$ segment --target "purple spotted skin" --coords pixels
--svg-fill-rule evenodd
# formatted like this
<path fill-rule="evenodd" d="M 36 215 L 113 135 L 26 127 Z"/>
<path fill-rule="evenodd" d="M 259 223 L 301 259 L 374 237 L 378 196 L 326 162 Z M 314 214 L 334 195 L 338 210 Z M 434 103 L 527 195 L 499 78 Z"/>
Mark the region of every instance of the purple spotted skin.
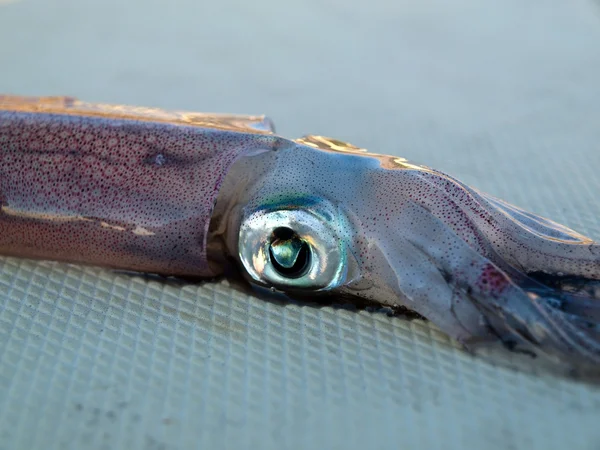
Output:
<path fill-rule="evenodd" d="M 232 173 L 260 172 L 255 167 L 268 167 L 251 188 L 229 198 L 241 204 L 241 219 L 225 228 L 240 229 L 240 242 L 229 240 L 230 253 L 238 250 L 252 281 L 297 297 L 340 297 L 358 305 L 361 300 L 398 309 L 415 311 L 433 322 L 444 332 L 474 351 L 488 343 L 501 344 L 525 354 L 543 355 L 567 368 L 600 370 L 600 244 L 555 222 L 535 215 L 480 192 L 439 171 L 392 156 L 373 154 L 339 141 L 321 136 L 307 136 L 295 141 L 296 145 L 263 153 L 256 158 L 241 158 L 232 169 Z M 313 259 L 304 258 L 292 277 L 286 275 L 274 252 L 263 247 L 264 236 L 274 236 L 271 247 L 283 245 L 276 232 L 281 226 L 298 231 L 298 239 L 312 248 Z M 301 246 L 287 246 L 290 253 Z"/>
<path fill-rule="evenodd" d="M 0 96 L 0 254 L 87 264 L 170 276 L 206 278 L 237 267 L 251 283 L 300 298 L 343 298 L 358 305 L 370 304 L 414 311 L 436 324 L 443 332 L 472 349 L 481 343 L 497 343 L 528 354 L 544 355 L 572 370 L 590 366 L 596 373 L 600 371 L 600 245 L 586 236 L 473 189 L 444 173 L 396 157 L 373 154 L 322 135 L 291 140 L 275 135 L 271 122 L 263 117 L 171 112 L 154 109 L 84 103 L 71 98 L 31 98 Z"/>
<path fill-rule="evenodd" d="M 207 234 L 211 215 L 223 178 L 234 161 L 245 152 L 270 145 L 269 124 L 261 117 L 207 115 L 164 112 L 157 110 L 85 104 L 69 98 L 29 98 L 0 96 L 0 254 L 31 258 L 56 260 L 174 276 L 205 277 L 217 275 L 220 269 L 207 260 Z"/>

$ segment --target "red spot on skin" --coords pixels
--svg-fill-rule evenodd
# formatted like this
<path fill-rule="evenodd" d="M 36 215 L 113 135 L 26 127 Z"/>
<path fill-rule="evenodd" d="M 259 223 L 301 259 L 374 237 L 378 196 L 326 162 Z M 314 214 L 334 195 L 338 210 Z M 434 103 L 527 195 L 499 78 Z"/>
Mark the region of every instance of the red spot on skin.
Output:
<path fill-rule="evenodd" d="M 490 263 L 487 263 L 483 268 L 476 282 L 477 288 L 486 293 L 494 295 L 500 295 L 509 285 L 509 281 L 505 275 Z"/>

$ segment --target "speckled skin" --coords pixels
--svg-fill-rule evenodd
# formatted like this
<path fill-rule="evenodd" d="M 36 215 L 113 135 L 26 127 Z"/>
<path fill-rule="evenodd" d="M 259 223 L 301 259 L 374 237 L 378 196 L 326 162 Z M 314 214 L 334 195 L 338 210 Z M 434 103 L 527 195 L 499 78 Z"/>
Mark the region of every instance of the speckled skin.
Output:
<path fill-rule="evenodd" d="M 297 140 L 297 145 L 262 154 L 256 158 L 243 158 L 233 166 L 232 173 L 258 173 L 257 166 L 269 167 L 252 187 L 234 197 L 241 205 L 241 212 L 230 217 L 234 222 L 227 228 L 256 227 L 273 211 L 285 211 L 289 216 L 302 209 L 328 211 L 326 222 L 334 238 L 327 244 L 347 248 L 347 259 L 341 263 L 349 268 L 347 279 L 330 290 L 316 290 L 311 280 L 294 279 L 294 284 L 261 278 L 253 281 L 295 296 L 340 296 L 356 303 L 361 299 L 388 306 L 408 308 L 431 320 L 446 333 L 472 349 L 483 343 L 502 342 L 511 348 L 550 356 L 578 367 L 589 364 L 600 367 L 600 246 L 592 240 L 554 222 L 526 212 L 482 193 L 441 172 L 396 157 L 371 154 L 346 144 L 320 136 L 310 136 Z M 309 240 L 320 241 L 324 235 L 312 235 Z M 230 241 L 230 251 L 235 252 L 236 241 Z M 262 263 L 254 268 L 260 273 Z"/>
<path fill-rule="evenodd" d="M 279 290 L 291 296 L 341 296 L 356 303 L 368 302 L 413 310 L 435 323 L 441 330 L 469 347 L 481 342 L 499 341 L 512 348 L 551 356 L 574 367 L 589 364 L 600 368 L 600 246 L 596 242 L 552 221 L 534 215 L 482 193 L 441 172 L 394 157 L 371 154 L 345 143 L 315 135 L 293 141 L 275 135 L 271 122 L 261 117 L 174 113 L 150 109 L 86 104 L 70 98 L 36 98 L 0 97 L 0 254 L 76 262 L 172 276 L 207 277 L 219 274 L 232 260 L 254 283 Z M 263 217 L 293 216 L 297 210 L 313 218 L 305 238 L 335 270 L 287 279 L 264 269 L 271 259 L 239 245 L 243 230 L 259 230 L 259 242 L 268 242 L 273 231 L 261 228 Z M 334 284 L 322 278 L 337 273 Z"/>
<path fill-rule="evenodd" d="M 87 104 L 68 98 L 29 98 L 0 96 L 0 254 L 90 264 L 120 269 L 186 277 L 206 277 L 218 274 L 221 268 L 208 262 L 206 249 L 209 221 L 223 178 L 236 158 L 248 151 L 270 146 L 270 125 L 263 118 L 257 117 L 169 113 L 158 110 Z"/>

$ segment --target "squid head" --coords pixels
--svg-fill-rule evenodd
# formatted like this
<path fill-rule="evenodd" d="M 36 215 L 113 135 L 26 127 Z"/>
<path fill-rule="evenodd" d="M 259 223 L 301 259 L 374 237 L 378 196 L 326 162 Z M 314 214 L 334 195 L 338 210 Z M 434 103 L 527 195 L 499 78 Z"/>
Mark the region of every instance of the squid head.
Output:
<path fill-rule="evenodd" d="M 499 342 L 512 349 L 543 355 L 575 366 L 600 364 L 600 246 L 592 240 L 554 222 L 522 210 L 476 190 L 443 173 L 396 157 L 372 154 L 351 145 L 320 136 L 310 136 L 294 141 L 276 139 L 273 147 L 239 159 L 225 179 L 211 224 L 211 242 L 220 242 L 221 249 L 232 258 L 251 283 L 298 298 L 341 297 L 357 304 L 372 304 L 417 312 L 467 347 L 486 342 Z"/>

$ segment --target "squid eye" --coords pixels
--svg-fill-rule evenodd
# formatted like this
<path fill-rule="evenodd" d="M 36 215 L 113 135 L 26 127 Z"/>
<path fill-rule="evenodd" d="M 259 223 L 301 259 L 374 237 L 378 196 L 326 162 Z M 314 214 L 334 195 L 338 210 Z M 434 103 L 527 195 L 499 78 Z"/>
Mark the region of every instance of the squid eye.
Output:
<path fill-rule="evenodd" d="M 346 239 L 340 235 L 340 219 L 333 208 L 326 206 L 314 206 L 303 209 L 258 209 L 242 218 L 238 239 L 238 253 L 239 259 L 249 276 L 257 283 L 282 290 L 330 290 L 344 283 L 353 269 L 349 269 Z"/>
<path fill-rule="evenodd" d="M 269 248 L 270 258 L 274 268 L 280 275 L 290 278 L 298 278 L 305 274 L 310 264 L 311 252 L 309 244 L 302 240 L 292 229 L 285 227 L 279 227 L 273 231 Z"/>

